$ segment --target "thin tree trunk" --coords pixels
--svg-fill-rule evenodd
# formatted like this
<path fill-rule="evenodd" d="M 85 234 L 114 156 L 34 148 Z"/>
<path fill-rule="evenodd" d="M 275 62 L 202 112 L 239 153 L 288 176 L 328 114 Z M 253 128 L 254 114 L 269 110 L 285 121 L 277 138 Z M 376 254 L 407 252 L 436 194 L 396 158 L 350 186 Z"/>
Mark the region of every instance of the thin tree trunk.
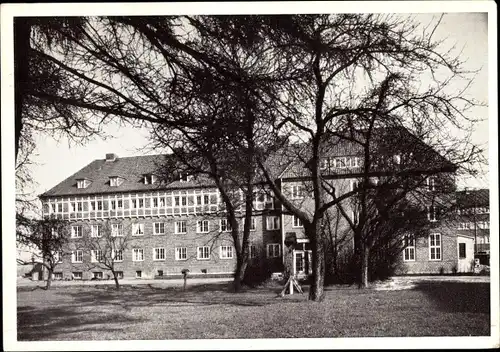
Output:
<path fill-rule="evenodd" d="M 364 288 L 368 287 L 368 277 L 369 259 L 369 255 L 370 251 L 369 246 L 365 245 L 362 251 L 361 270 L 361 276 L 359 284 L 359 288 Z"/>
<path fill-rule="evenodd" d="M 113 269 L 112 271 L 113 277 L 115 284 L 116 291 L 117 290 L 121 289 L 120 288 L 119 281 L 116 273 Z"/>

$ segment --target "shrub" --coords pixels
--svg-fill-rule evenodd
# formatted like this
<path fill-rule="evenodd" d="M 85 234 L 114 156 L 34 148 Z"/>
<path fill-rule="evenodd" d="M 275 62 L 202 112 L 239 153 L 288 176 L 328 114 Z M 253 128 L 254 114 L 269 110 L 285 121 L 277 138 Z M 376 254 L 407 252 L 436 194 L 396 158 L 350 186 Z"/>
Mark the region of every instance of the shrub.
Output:
<path fill-rule="evenodd" d="M 264 283 L 270 279 L 272 274 L 271 268 L 261 265 L 257 265 L 255 266 L 249 266 L 247 267 L 243 281 L 244 284 L 253 287 Z"/>

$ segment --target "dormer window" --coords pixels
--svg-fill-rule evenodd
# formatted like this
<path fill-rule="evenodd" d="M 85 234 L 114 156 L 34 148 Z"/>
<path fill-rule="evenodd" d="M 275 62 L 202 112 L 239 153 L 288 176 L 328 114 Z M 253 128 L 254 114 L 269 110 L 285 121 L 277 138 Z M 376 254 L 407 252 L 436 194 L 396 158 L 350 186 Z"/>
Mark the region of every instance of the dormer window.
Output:
<path fill-rule="evenodd" d="M 86 179 L 79 179 L 75 180 L 77 181 L 77 188 L 82 189 L 87 187 L 90 183 L 90 181 Z"/>
<path fill-rule="evenodd" d="M 179 181 L 182 182 L 189 182 L 191 180 L 191 176 L 186 173 L 181 173 L 179 176 Z"/>
<path fill-rule="evenodd" d="M 156 176 L 152 174 L 147 174 L 143 175 L 143 180 L 144 184 L 154 184 L 156 181 Z"/>
<path fill-rule="evenodd" d="M 121 178 L 117 176 L 110 176 L 110 186 L 112 187 L 116 187 L 120 185 L 121 183 Z"/>
<path fill-rule="evenodd" d="M 401 163 L 401 155 L 399 154 L 397 154 L 393 156 L 394 163 L 397 165 L 400 165 Z"/>
<path fill-rule="evenodd" d="M 427 185 L 429 189 L 429 190 L 434 191 L 436 190 L 436 181 L 435 177 L 429 176 L 431 177 L 428 177 L 426 181 L 427 181 Z"/>

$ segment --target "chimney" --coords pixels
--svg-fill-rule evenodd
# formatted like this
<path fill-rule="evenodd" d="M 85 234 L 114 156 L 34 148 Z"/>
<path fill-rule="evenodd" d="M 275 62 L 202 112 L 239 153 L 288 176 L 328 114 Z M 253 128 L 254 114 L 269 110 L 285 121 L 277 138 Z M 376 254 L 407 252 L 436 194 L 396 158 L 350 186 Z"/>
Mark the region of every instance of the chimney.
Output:
<path fill-rule="evenodd" d="M 106 156 L 105 160 L 108 161 L 114 161 L 119 157 L 116 154 L 112 153 L 107 153 Z"/>

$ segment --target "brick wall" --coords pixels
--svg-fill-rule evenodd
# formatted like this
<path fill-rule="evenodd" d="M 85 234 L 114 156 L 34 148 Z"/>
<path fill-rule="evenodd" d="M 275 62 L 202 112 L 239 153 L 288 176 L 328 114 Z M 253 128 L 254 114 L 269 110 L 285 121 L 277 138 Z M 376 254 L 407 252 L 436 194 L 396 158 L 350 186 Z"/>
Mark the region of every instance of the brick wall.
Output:
<path fill-rule="evenodd" d="M 401 269 L 397 274 L 438 274 L 442 272 L 445 273 L 452 273 L 454 267 L 458 269 L 458 258 L 457 237 L 453 229 L 442 227 L 437 227 L 429 232 L 431 233 L 441 233 L 441 260 L 430 260 L 429 236 L 416 239 L 415 246 L 415 261 L 404 261 Z"/>
<path fill-rule="evenodd" d="M 110 220 L 110 224 L 121 222 L 126 236 L 130 236 L 128 248 L 123 254 L 123 262 L 115 263 L 116 271 L 123 271 L 124 277 L 132 278 L 136 276 L 136 271 L 142 271 L 142 278 L 152 278 L 158 275 L 159 270 L 163 271 L 163 276 L 180 275 L 183 269 L 188 269 L 192 275 L 211 274 L 230 274 L 234 272 L 236 261 L 236 253 L 233 247 L 233 259 L 220 259 L 220 246 L 230 246 L 234 247 L 230 232 L 219 232 L 219 218 L 208 218 L 189 216 L 175 217 Z M 263 261 L 279 270 L 281 266 L 281 258 L 268 259 L 266 249 L 268 243 L 281 243 L 281 230 L 267 231 L 265 219 L 268 215 L 262 214 L 255 216 L 256 229 L 250 233 L 250 243 L 255 245 L 258 252 L 256 259 Z M 105 279 L 110 272 L 103 269 L 88 267 L 92 265 L 89 251 L 85 247 L 85 239 L 73 238 L 69 241 L 71 249 L 83 249 L 83 263 L 72 263 L 69 256 L 64 258 L 62 263 L 57 266 L 55 272 L 62 272 L 64 279 L 71 279 L 73 272 L 82 272 L 83 279 L 91 279 L 94 272 L 101 271 Z M 83 230 L 83 236 L 90 236 L 90 228 L 92 224 L 102 224 L 104 228 L 105 221 L 90 220 L 73 222 L 72 225 L 81 225 Z M 209 246 L 211 251 L 210 259 L 197 259 L 197 250 L 198 246 Z M 144 223 L 144 236 L 131 236 L 132 223 Z M 197 233 L 196 222 L 203 219 L 209 221 L 209 233 Z M 187 260 L 175 260 L 175 247 L 185 247 L 187 251 Z M 186 221 L 187 232 L 183 234 L 175 234 L 175 221 Z M 155 235 L 153 229 L 153 222 L 165 222 L 165 234 Z M 165 248 L 165 260 L 153 260 L 153 248 Z M 133 248 L 142 248 L 144 252 L 144 261 L 133 261 Z M 240 232 L 244 228 L 240 221 Z"/>

